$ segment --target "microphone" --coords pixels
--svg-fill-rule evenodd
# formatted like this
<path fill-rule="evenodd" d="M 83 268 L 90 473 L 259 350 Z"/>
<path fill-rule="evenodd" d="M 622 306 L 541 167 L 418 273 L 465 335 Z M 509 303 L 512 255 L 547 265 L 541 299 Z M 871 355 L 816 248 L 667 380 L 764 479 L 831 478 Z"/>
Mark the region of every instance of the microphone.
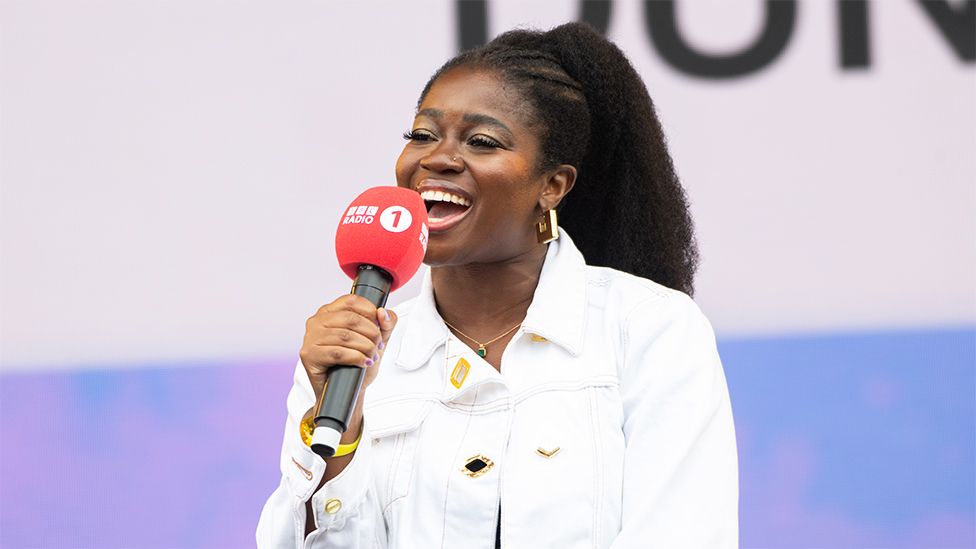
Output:
<path fill-rule="evenodd" d="M 354 280 L 351 293 L 366 298 L 378 308 L 384 307 L 389 293 L 405 284 L 418 270 L 423 260 L 428 240 L 427 213 L 425 204 L 417 192 L 397 187 L 383 186 L 368 189 L 357 197 L 346 210 L 336 232 L 335 248 L 340 268 Z M 337 365 L 330 368 L 315 418 L 311 449 L 325 459 L 334 455 L 342 434 L 348 427 L 364 377 L 364 368 L 348 365 Z"/>

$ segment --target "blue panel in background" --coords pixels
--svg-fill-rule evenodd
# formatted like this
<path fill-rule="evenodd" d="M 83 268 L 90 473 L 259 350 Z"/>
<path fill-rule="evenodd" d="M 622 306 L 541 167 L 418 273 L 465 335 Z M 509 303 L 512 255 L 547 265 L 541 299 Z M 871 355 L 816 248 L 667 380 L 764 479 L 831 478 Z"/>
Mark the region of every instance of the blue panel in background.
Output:
<path fill-rule="evenodd" d="M 739 441 L 741 481 L 741 539 L 743 547 L 976 547 L 976 339 L 976 331 L 967 329 L 932 332 L 908 332 L 799 337 L 721 342 L 720 347 L 729 382 Z"/>
<path fill-rule="evenodd" d="M 719 341 L 736 416 L 741 476 L 741 538 L 743 547 L 921 547 L 976 547 L 976 329 Z M 278 482 L 278 454 L 294 361 L 285 359 L 265 362 L 136 367 L 128 370 L 79 370 L 68 373 L 3 374 L 0 383 L 0 547 L 253 547 L 253 532 L 262 504 Z"/>

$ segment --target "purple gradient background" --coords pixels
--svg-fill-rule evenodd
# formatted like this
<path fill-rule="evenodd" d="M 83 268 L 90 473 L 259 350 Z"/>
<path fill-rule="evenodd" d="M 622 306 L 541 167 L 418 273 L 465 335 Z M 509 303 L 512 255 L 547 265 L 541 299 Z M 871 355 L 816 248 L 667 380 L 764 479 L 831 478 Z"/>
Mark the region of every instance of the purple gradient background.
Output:
<path fill-rule="evenodd" d="M 161 366 L 124 371 L 102 371 L 2 377 L 0 388 L 0 431 L 4 440 L 0 465 L 0 545 L 5 547 L 253 547 L 253 533 L 262 503 L 277 485 L 279 451 L 284 421 L 284 404 L 295 364 L 284 360 L 259 363 L 181 365 L 177 368 Z"/>
<path fill-rule="evenodd" d="M 743 547 L 845 547 L 962 548 L 976 545 L 976 328 L 937 331 L 833 335 L 719 342 L 733 399 L 739 445 L 741 484 L 741 539 Z M 294 362 L 286 356 L 279 360 L 217 364 L 146 365 L 130 370 L 80 370 L 69 373 L 0 375 L 0 545 L 4 547 L 250 547 L 262 503 L 278 483 L 278 453 Z"/>

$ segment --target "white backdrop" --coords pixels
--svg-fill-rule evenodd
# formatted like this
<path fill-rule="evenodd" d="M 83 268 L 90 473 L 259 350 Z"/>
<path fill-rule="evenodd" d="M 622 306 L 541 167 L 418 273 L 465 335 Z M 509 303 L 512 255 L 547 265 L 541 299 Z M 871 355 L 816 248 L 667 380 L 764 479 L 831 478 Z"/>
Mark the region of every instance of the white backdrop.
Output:
<path fill-rule="evenodd" d="M 159 2 L 51 0 L 0 3 L 0 311 L 0 367 L 7 370 L 288 355 L 298 350 L 306 316 L 349 286 L 334 261 L 331 241 L 342 207 L 364 187 L 393 182 L 393 167 L 419 91 L 429 75 L 456 50 L 454 2 Z M 974 324 L 976 315 L 976 71 L 958 58 L 915 2 L 891 1 L 870 3 L 872 65 L 863 71 L 839 68 L 835 2 L 800 2 L 792 39 L 781 56 L 763 70 L 740 79 L 713 81 L 683 75 L 664 62 L 647 39 L 640 3 L 616 1 L 609 32 L 645 78 L 662 117 L 680 175 L 692 200 L 703 260 L 695 296 L 722 336 Z M 687 40 L 703 51 L 728 52 L 750 43 L 762 25 L 762 2 L 679 1 L 679 27 Z M 575 15 L 575 3 L 496 1 L 490 2 L 490 35 L 517 25 L 552 26 Z M 416 292 L 415 284 L 398 292 L 401 300 Z"/>

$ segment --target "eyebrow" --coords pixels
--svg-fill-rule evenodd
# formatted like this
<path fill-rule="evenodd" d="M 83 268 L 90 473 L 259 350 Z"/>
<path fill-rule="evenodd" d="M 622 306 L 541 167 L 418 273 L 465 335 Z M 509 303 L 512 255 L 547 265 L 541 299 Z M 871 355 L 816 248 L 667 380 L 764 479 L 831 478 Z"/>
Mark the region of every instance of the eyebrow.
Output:
<path fill-rule="evenodd" d="M 463 115 L 463 121 L 469 123 L 474 124 L 494 126 L 511 134 L 512 132 L 509 127 L 499 120 L 495 118 L 484 114 L 468 113 Z M 426 116 L 437 120 L 443 116 L 443 112 L 439 109 L 429 108 L 421 109 L 417 114 L 419 116 Z"/>

